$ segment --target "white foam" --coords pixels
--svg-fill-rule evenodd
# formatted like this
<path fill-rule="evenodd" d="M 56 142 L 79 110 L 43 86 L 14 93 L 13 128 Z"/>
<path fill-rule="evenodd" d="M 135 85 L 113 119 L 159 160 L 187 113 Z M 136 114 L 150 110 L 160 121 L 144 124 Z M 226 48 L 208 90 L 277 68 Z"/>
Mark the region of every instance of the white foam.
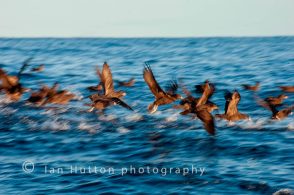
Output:
<path fill-rule="evenodd" d="M 41 129 L 44 130 L 49 130 L 47 129 L 52 130 L 58 131 L 69 130 L 70 128 L 70 127 L 68 123 L 68 122 L 57 121 L 59 120 L 57 119 L 53 120 L 54 121 L 50 120 L 46 121 L 41 125 Z"/>
<path fill-rule="evenodd" d="M 164 120 L 167 122 L 172 122 L 177 121 L 178 115 L 179 114 L 174 114 L 170 116 L 169 116 Z"/>
<path fill-rule="evenodd" d="M 124 127 L 120 127 L 116 129 L 118 130 L 117 131 L 122 134 L 124 134 L 130 132 L 130 130 Z"/>
<path fill-rule="evenodd" d="M 97 133 L 99 131 L 100 127 L 100 125 L 96 124 L 97 125 L 92 125 L 88 124 L 85 122 L 81 122 L 78 127 L 78 129 L 88 131 L 90 133 Z"/>
<path fill-rule="evenodd" d="M 127 122 L 134 122 L 139 121 L 143 119 L 143 116 L 138 113 L 134 113 L 136 114 L 131 114 L 126 116 L 125 119 Z"/>
<path fill-rule="evenodd" d="M 18 109 L 14 109 L 9 107 L 4 107 L 2 108 L 1 108 L 0 112 L 4 114 L 11 114 L 15 113 Z"/>
<path fill-rule="evenodd" d="M 287 128 L 290 130 L 294 130 L 294 122 L 290 122 L 292 123 L 289 123 Z"/>
<path fill-rule="evenodd" d="M 14 102 L 12 100 L 8 98 L 4 95 L 0 95 L 0 104 L 8 104 Z"/>
<path fill-rule="evenodd" d="M 284 189 L 281 189 L 274 193 L 272 194 L 275 195 L 294 195 L 294 191 L 291 189 L 286 189 L 288 188 Z"/>

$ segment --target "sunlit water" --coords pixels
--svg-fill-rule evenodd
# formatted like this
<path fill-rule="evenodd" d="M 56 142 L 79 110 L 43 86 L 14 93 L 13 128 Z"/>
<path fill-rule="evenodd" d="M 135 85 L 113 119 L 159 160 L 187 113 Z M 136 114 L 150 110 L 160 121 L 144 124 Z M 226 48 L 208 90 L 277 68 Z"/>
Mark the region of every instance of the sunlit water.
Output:
<path fill-rule="evenodd" d="M 25 102 L 30 93 L 25 94 L 20 102 L 10 103 L 2 95 L 0 102 L 0 168 L 0 194 L 63 194 L 68 193 L 75 194 L 91 192 L 96 194 L 107 193 L 123 194 L 130 193 L 155 193 L 159 194 L 174 193 L 197 194 L 270 194 L 285 188 L 294 189 L 294 153 L 293 149 L 294 127 L 293 115 L 283 121 L 275 122 L 269 120 L 271 113 L 255 103 L 252 92 L 245 91 L 239 86 L 244 83 L 253 84 L 257 81 L 262 81 L 261 90 L 257 93 L 261 98 L 280 94 L 279 85 L 294 85 L 294 37 L 277 37 L 273 38 L 219 38 L 185 39 L 0 39 L 0 66 L 11 74 L 16 74 L 25 58 L 33 57 L 31 65 L 46 64 L 45 71 L 40 73 L 31 73 L 28 69 L 22 77 L 23 85 L 34 90 L 43 84 L 51 85 L 57 80 L 62 87 L 69 90 L 79 96 L 80 101 L 74 101 L 65 106 L 34 107 Z M 207 134 L 199 120 L 179 115 L 179 110 L 172 109 L 171 105 L 160 107 L 157 113 L 150 115 L 147 111 L 147 105 L 153 101 L 153 96 L 142 78 L 142 71 L 145 60 L 149 62 L 159 83 L 164 88 L 172 78 L 181 79 L 193 92 L 193 86 L 207 79 L 216 84 L 217 91 L 211 99 L 221 108 L 219 113 L 223 112 L 225 102 L 223 96 L 224 90 L 238 89 L 242 97 L 239 105 L 240 111 L 249 115 L 252 120 L 228 124 L 224 121 L 216 121 L 217 136 L 212 137 Z M 118 106 L 111 107 L 103 114 L 86 112 L 88 107 L 83 104 L 89 103 L 86 87 L 99 83 L 95 71 L 95 65 L 102 65 L 104 61 L 108 62 L 112 70 L 114 80 L 127 80 L 134 76 L 136 82 L 133 88 L 121 87 L 128 93 L 124 100 L 136 110 L 132 112 Z M 70 172 L 71 166 L 84 167 L 95 167 L 113 168 L 115 173 L 96 173 Z M 191 168 L 192 164 L 196 168 L 205 168 L 204 173 L 177 174 L 173 171 L 165 175 L 161 171 L 172 168 Z M 129 173 L 122 175 L 121 169 L 131 167 L 157 167 L 160 173 Z M 22 168 L 23 161 L 30 161 L 36 164 L 32 173 L 25 173 Z M 294 94 L 286 94 L 290 97 L 285 102 L 286 106 L 293 104 Z M 48 172 L 56 167 L 64 172 Z M 26 166 L 31 171 L 32 165 Z"/>

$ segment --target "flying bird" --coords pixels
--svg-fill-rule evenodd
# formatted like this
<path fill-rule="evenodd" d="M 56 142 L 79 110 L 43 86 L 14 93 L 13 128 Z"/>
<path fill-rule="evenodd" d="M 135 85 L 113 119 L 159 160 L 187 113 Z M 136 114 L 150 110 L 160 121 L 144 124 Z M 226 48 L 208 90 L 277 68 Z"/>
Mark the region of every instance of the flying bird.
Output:
<path fill-rule="evenodd" d="M 192 96 L 190 91 L 189 91 L 182 85 L 181 85 L 184 92 L 187 96 L 187 97 L 182 100 L 181 100 L 180 104 L 184 110 L 180 114 L 184 115 L 193 114 L 202 121 L 204 127 L 207 132 L 212 135 L 215 135 L 215 126 L 214 119 L 211 113 L 213 110 L 218 109 L 217 105 L 216 105 L 208 100 L 212 95 L 215 89 L 213 85 L 210 86 L 210 83 L 207 81 L 204 85 L 202 89 L 203 89 L 202 95 L 200 98 L 196 98 Z"/>
<path fill-rule="evenodd" d="M 256 82 L 256 84 L 255 85 L 251 85 L 245 84 L 242 85 L 245 90 L 258 91 L 260 87 L 260 82 Z"/>
<path fill-rule="evenodd" d="M 255 100 L 256 99 L 258 104 L 267 109 L 271 111 L 272 113 L 271 119 L 276 120 L 281 120 L 285 118 L 290 114 L 291 114 L 294 108 L 294 105 L 288 107 L 280 110 L 277 110 L 276 105 L 271 104 L 268 102 L 264 100 L 263 100 L 257 96 L 255 96 Z"/>
<path fill-rule="evenodd" d="M 136 79 L 132 78 L 128 81 L 117 81 L 119 85 L 119 86 L 130 87 L 134 85 L 135 81 L 135 80 Z"/>
<path fill-rule="evenodd" d="M 224 119 L 230 121 L 236 121 L 240 120 L 249 119 L 249 116 L 245 114 L 240 113 L 238 110 L 238 104 L 241 98 L 241 96 L 237 90 L 236 90 L 232 93 L 227 91 L 225 94 L 226 105 L 225 106 L 225 113 L 223 114 L 216 114 L 215 117 L 218 118 Z"/>
<path fill-rule="evenodd" d="M 283 100 L 288 98 L 289 97 L 283 94 L 280 95 L 276 97 L 268 97 L 263 100 L 266 101 L 269 105 L 276 106 L 281 106 L 283 102 Z"/>
<path fill-rule="evenodd" d="M 280 86 L 280 89 L 285 92 L 294 92 L 294 86 Z"/>
<path fill-rule="evenodd" d="M 97 67 L 97 73 L 101 79 L 101 83 L 103 87 L 103 94 L 94 94 L 89 96 L 92 102 L 92 104 L 90 104 L 91 107 L 89 111 L 93 111 L 94 109 L 103 110 L 108 107 L 114 105 L 119 105 L 126 108 L 130 110 L 134 110 L 132 108 L 120 99 L 126 95 L 126 93 L 122 91 L 115 91 L 114 89 L 112 75 L 109 65 L 105 62 L 103 65 L 102 72 Z"/>
<path fill-rule="evenodd" d="M 148 106 L 148 109 L 150 113 L 153 113 L 157 111 L 158 107 L 158 106 L 163 105 L 170 104 L 179 99 L 182 99 L 182 96 L 178 94 L 175 93 L 175 92 L 177 88 L 177 84 L 176 86 L 174 82 L 170 85 L 170 89 L 166 92 L 160 87 L 155 78 L 151 68 L 146 62 L 145 65 L 143 72 L 143 76 L 145 81 L 149 87 L 151 91 L 155 97 L 155 101 Z"/>
<path fill-rule="evenodd" d="M 20 82 L 21 76 L 23 72 L 28 65 L 28 62 L 32 59 L 30 58 L 24 62 L 16 76 L 12 76 L 7 74 L 4 70 L 0 68 L 0 74 L 1 86 L 0 88 L 2 92 L 3 90 L 7 97 L 13 101 L 18 101 L 21 97 L 23 93 L 28 91 L 29 89 L 22 87 L 22 85 Z"/>

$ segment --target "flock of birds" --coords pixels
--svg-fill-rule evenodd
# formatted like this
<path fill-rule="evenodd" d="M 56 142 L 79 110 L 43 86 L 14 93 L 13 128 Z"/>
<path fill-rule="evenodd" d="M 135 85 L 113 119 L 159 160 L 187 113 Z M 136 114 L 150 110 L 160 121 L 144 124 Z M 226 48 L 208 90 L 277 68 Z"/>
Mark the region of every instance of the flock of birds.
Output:
<path fill-rule="evenodd" d="M 150 90 L 155 97 L 154 103 L 149 104 L 148 109 L 150 113 L 156 112 L 159 106 L 173 103 L 177 100 L 181 100 L 178 105 L 173 106 L 173 108 L 182 109 L 181 115 L 190 115 L 201 120 L 206 131 L 211 135 L 215 135 L 215 125 L 214 118 L 223 119 L 229 121 L 248 120 L 249 116 L 238 111 L 238 104 L 241 99 L 240 93 L 236 90 L 231 92 L 227 91 L 225 94 L 225 113 L 213 115 L 211 113 L 219 107 L 209 100 L 216 90 L 215 85 L 211 83 L 207 80 L 202 84 L 195 86 L 196 92 L 201 93 L 200 97 L 193 97 L 191 92 L 187 90 L 183 83 L 178 84 L 178 81 L 172 81 L 167 90 L 163 90 L 158 83 L 149 64 L 145 63 L 143 71 L 143 77 Z M 90 106 L 89 112 L 92 112 L 94 109 L 102 111 L 108 107 L 114 105 L 119 105 L 133 111 L 133 109 L 121 99 L 127 94 L 123 91 L 115 91 L 111 70 L 109 65 L 105 62 L 102 68 L 97 67 L 96 71 L 101 83 L 97 85 L 86 88 L 97 93 L 88 96 L 92 103 L 85 105 Z M 44 85 L 37 91 L 31 93 L 27 101 L 38 106 L 43 106 L 47 104 L 66 104 L 75 98 L 74 94 L 66 90 L 59 90 L 59 85 L 56 83 L 51 87 Z M 4 70 L 0 68 L 0 92 L 4 93 L 6 97 L 13 101 L 18 101 L 21 97 L 23 93 L 30 91 L 30 89 L 24 88 L 21 84 L 21 75 L 29 65 L 30 58 L 23 63 L 20 70 L 16 76 L 8 75 Z M 262 99 L 255 95 L 258 104 L 264 107 L 272 112 L 272 119 L 277 120 L 281 120 L 287 117 L 294 109 L 293 105 L 279 110 L 278 108 L 283 104 L 283 100 L 288 97 L 283 94 L 276 97 L 270 97 Z M 119 86 L 132 87 L 135 82 L 134 78 L 127 81 L 118 81 Z M 257 91 L 260 87 L 260 82 L 253 86 L 249 85 L 243 85 L 244 89 L 253 91 Z M 285 92 L 294 92 L 294 86 L 280 86 L 281 90 Z M 44 70 L 44 65 L 42 64 L 32 68 L 31 71 L 39 72 Z M 187 97 L 183 97 L 176 93 L 180 85 L 183 92 Z"/>

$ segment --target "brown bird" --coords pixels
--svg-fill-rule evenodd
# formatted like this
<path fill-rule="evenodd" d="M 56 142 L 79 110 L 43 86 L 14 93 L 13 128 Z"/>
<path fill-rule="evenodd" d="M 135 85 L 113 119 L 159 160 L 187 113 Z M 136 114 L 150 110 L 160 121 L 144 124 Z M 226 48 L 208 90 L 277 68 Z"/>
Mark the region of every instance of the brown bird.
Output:
<path fill-rule="evenodd" d="M 200 119 L 203 123 L 203 125 L 205 129 L 209 134 L 214 135 L 215 135 L 215 128 L 214 119 L 211 113 L 210 113 L 214 108 L 213 109 L 209 108 L 208 104 L 200 105 L 201 106 L 196 106 L 195 101 L 192 101 L 190 106 L 189 109 L 182 112 L 181 113 L 182 115 L 191 114 L 195 114 L 196 117 Z"/>
<path fill-rule="evenodd" d="M 152 113 L 156 112 L 158 107 L 158 106 L 163 105 L 169 104 L 179 99 L 182 99 L 181 95 L 175 93 L 176 89 L 177 89 L 177 85 L 172 84 L 170 89 L 166 92 L 163 90 L 161 88 L 157 82 L 152 71 L 151 67 L 146 63 L 143 72 L 143 76 L 145 81 L 149 87 L 151 91 L 154 95 L 155 97 L 155 101 L 151 104 L 148 107 L 149 112 Z"/>
<path fill-rule="evenodd" d="M 92 99 L 92 104 L 90 104 L 91 107 L 89 111 L 90 112 L 94 110 L 92 109 L 103 110 L 108 107 L 114 105 L 119 105 L 123 107 L 133 111 L 133 109 L 127 104 L 120 99 L 116 97 L 111 97 L 103 96 L 96 94 L 92 95 L 90 97 L 91 101 Z"/>
<path fill-rule="evenodd" d="M 36 72 L 40 72 L 44 70 L 45 66 L 46 65 L 42 64 L 38 66 L 32 68 L 31 71 Z"/>
<path fill-rule="evenodd" d="M 269 105 L 276 106 L 281 106 L 283 102 L 283 100 L 288 98 L 289 97 L 283 94 L 280 95 L 276 97 L 269 97 L 264 99 L 264 101 L 266 101 Z"/>
<path fill-rule="evenodd" d="M 255 82 L 257 83 L 253 86 L 245 84 L 242 85 L 245 90 L 258 91 L 260 87 L 260 82 Z"/>
<path fill-rule="evenodd" d="M 214 109 L 218 109 L 218 107 L 213 103 L 207 100 L 211 96 L 214 91 L 214 87 L 212 85 L 210 86 L 209 82 L 206 82 L 204 87 L 203 88 L 203 93 L 201 97 L 199 98 L 194 98 L 188 90 L 182 85 L 182 88 L 187 97 L 183 99 L 180 103 L 180 104 L 184 110 L 184 111 L 179 114 L 183 114 L 181 115 L 193 114 L 203 122 L 203 125 L 207 132 L 212 135 L 215 135 L 215 130 L 214 119 L 211 113 Z"/>
<path fill-rule="evenodd" d="M 102 73 L 97 67 L 97 73 L 99 76 L 100 77 L 104 92 L 104 95 L 109 97 L 113 97 L 120 98 L 124 97 L 126 94 L 125 92 L 120 90 L 121 91 L 116 91 L 115 92 L 113 83 L 112 74 L 109 65 L 105 62 L 103 65 Z"/>
<path fill-rule="evenodd" d="M 280 86 L 281 90 L 285 92 L 294 92 L 294 86 Z"/>
<path fill-rule="evenodd" d="M 33 92 L 27 101 L 33 103 L 37 105 L 54 104 L 66 104 L 75 97 L 75 95 L 66 90 L 62 90 L 58 91 L 58 87 L 59 87 L 58 83 L 55 83 L 51 88 L 47 86 L 46 85 L 42 86 L 40 90 L 36 92 Z"/>
<path fill-rule="evenodd" d="M 278 106 L 274 105 L 273 105 L 263 100 L 256 96 L 255 95 L 255 99 L 256 99 L 258 104 L 267 109 L 271 111 L 272 112 L 272 116 L 271 119 L 276 120 L 281 120 L 285 118 L 290 114 L 291 114 L 292 110 L 294 109 L 294 105 L 291 106 L 283 109 L 281 110 L 277 110 L 276 107 Z"/>
<path fill-rule="evenodd" d="M 87 87 L 88 90 L 93 91 L 99 91 L 103 90 L 103 87 L 101 83 L 99 83 L 99 84 L 95 86 L 91 86 Z"/>
<path fill-rule="evenodd" d="M 215 117 L 228 120 L 229 121 L 235 121 L 247 119 L 249 118 L 249 116 L 245 114 L 243 114 L 238 111 L 238 107 L 237 107 L 239 102 L 241 98 L 241 96 L 237 90 L 236 89 L 233 93 L 227 92 L 225 94 L 226 103 L 225 108 L 225 113 L 223 114 L 216 114 Z"/>
<path fill-rule="evenodd" d="M 180 108 L 184 109 L 184 113 L 183 111 L 182 114 L 189 113 L 189 110 L 192 105 L 197 106 L 195 107 L 202 105 L 204 109 L 205 108 L 210 112 L 211 112 L 216 109 L 218 109 L 217 105 L 212 102 L 208 100 L 212 95 L 214 93 L 215 89 L 214 85 L 212 84 L 211 84 L 207 79 L 203 85 L 199 85 L 197 86 L 201 86 L 202 94 L 203 95 L 199 98 L 196 98 L 192 96 L 191 92 L 185 88 L 183 84 L 181 84 L 182 89 L 184 93 L 185 93 L 187 97 L 182 100 L 181 99 L 180 105 L 176 106 L 176 108 Z"/>
<path fill-rule="evenodd" d="M 90 104 L 91 108 L 89 111 L 91 111 L 95 108 L 99 110 L 103 110 L 109 106 L 118 104 L 128 109 L 132 110 L 134 110 L 119 98 L 121 98 L 126 95 L 125 92 L 121 91 L 115 91 L 113 85 L 113 81 L 111 71 L 109 65 L 105 62 L 103 65 L 102 73 L 97 67 L 97 73 L 100 77 L 103 88 L 103 94 L 94 94 L 88 97 L 92 100 L 92 104 Z"/>
<path fill-rule="evenodd" d="M 37 105 L 42 105 L 45 101 L 47 97 L 50 90 L 51 89 L 47 86 L 45 85 L 41 87 L 39 91 L 33 92 L 27 101 L 31 103 L 33 103 Z"/>
<path fill-rule="evenodd" d="M 44 105 L 49 103 L 50 104 L 69 104 L 67 103 L 75 97 L 75 95 L 70 92 L 66 90 L 61 90 L 59 91 L 58 91 L 54 94 L 47 97 L 47 100 L 43 103 L 41 104 Z"/>
<path fill-rule="evenodd" d="M 27 59 L 23 64 L 20 70 L 16 76 L 7 75 L 5 71 L 4 70 L 0 68 L 0 74 L 1 86 L 1 90 L 2 92 L 3 90 L 7 97 L 13 101 L 18 101 L 21 97 L 23 93 L 28 91 L 29 89 L 22 87 L 20 80 L 21 75 L 24 70 L 28 65 L 27 63 L 28 61 Z"/>
<path fill-rule="evenodd" d="M 128 81 L 117 81 L 119 85 L 119 86 L 130 87 L 134 85 L 135 81 L 135 80 L 136 79 L 132 78 Z"/>

